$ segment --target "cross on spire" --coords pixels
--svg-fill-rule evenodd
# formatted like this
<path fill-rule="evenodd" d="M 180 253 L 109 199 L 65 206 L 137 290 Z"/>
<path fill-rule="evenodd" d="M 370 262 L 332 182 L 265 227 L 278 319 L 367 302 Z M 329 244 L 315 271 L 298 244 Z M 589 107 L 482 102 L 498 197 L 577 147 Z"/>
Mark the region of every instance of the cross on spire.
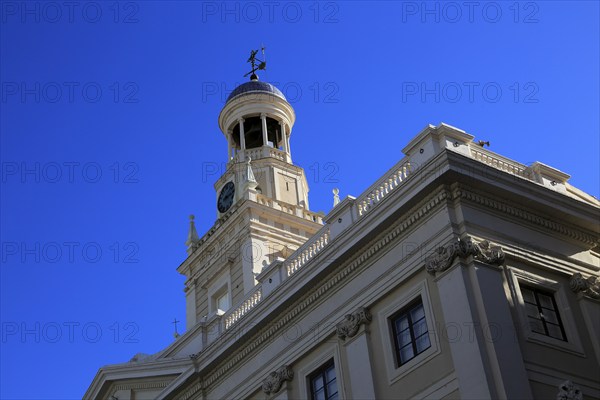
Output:
<path fill-rule="evenodd" d="M 177 323 L 181 322 L 175 318 L 174 319 L 172 323 L 173 325 L 174 323 L 174 330 L 175 328 L 174 337 L 177 338 L 180 336 L 177 329 Z"/>

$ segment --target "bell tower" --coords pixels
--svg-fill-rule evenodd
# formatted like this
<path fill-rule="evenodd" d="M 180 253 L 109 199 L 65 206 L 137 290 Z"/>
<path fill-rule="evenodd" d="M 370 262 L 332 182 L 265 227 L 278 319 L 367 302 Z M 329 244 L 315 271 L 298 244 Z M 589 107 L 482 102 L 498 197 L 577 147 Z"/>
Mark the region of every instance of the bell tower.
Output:
<path fill-rule="evenodd" d="M 215 188 L 220 193 L 235 173 L 239 174 L 239 179 L 243 179 L 247 172 L 246 164 L 250 161 L 252 170 L 257 183 L 256 190 L 264 196 L 274 201 L 279 201 L 308 210 L 308 187 L 303 170 L 292 163 L 290 140 L 293 125 L 295 121 L 295 112 L 279 89 L 266 82 L 259 81 L 254 73 L 251 80 L 237 87 L 229 96 L 219 116 L 219 126 L 227 141 L 228 168 L 226 173 L 217 181 Z M 236 200 L 244 196 L 240 191 L 233 199 Z M 218 210 L 222 215 L 224 207 Z"/>
<path fill-rule="evenodd" d="M 192 217 L 187 241 L 188 257 L 177 270 L 186 276 L 186 316 L 188 329 L 199 322 L 219 318 L 232 306 L 238 304 L 257 283 L 256 277 L 274 262 L 282 261 L 322 227 L 322 213 L 316 213 L 309 210 L 307 181 L 303 169 L 292 163 L 290 138 L 295 119 L 294 110 L 280 90 L 270 83 L 260 81 L 255 72 L 266 67 L 263 61 L 256 67 L 256 51 L 252 51 L 249 61 L 252 65 L 250 81 L 243 83 L 232 91 L 218 117 L 218 124 L 227 144 L 227 169 L 214 185 L 216 196 L 216 222 L 203 237 L 198 237 Z"/>

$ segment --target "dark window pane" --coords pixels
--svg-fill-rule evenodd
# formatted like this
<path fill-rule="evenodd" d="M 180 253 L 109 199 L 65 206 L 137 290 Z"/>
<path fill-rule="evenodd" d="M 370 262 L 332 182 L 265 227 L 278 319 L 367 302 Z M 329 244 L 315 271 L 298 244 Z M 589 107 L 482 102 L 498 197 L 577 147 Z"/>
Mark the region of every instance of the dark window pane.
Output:
<path fill-rule="evenodd" d="M 333 381 L 329 383 L 327 388 L 327 392 L 329 396 L 330 397 L 335 394 L 337 394 L 337 385 L 335 380 L 333 380 Z"/>
<path fill-rule="evenodd" d="M 396 329 L 399 333 L 400 332 L 409 328 L 409 324 L 408 319 L 406 316 L 403 316 L 397 320 L 396 321 Z"/>
<path fill-rule="evenodd" d="M 411 317 L 412 321 L 416 321 L 421 319 L 424 318 L 424 310 L 422 304 L 419 304 L 419 305 L 412 309 L 411 312 Z"/>
<path fill-rule="evenodd" d="M 398 343 L 400 347 L 402 347 L 410 343 L 411 341 L 410 330 L 408 329 L 402 332 L 401 332 L 398 338 Z"/>
<path fill-rule="evenodd" d="M 554 309 L 552 298 L 549 296 L 544 294 L 538 293 L 538 298 L 542 307 L 550 309 Z"/>
<path fill-rule="evenodd" d="M 427 332 L 428 331 L 426 321 L 425 319 L 421 319 L 421 320 L 415 323 L 413 328 L 414 336 L 419 336 Z"/>
<path fill-rule="evenodd" d="M 324 389 L 320 389 L 319 391 L 315 392 L 314 391 L 313 398 L 316 400 L 326 400 Z"/>
<path fill-rule="evenodd" d="M 564 340 L 564 338 L 560 326 L 551 324 L 547 324 L 548 332 L 549 336 L 562 340 Z"/>
<path fill-rule="evenodd" d="M 326 374 L 327 382 L 330 382 L 335 380 L 336 378 L 335 374 L 335 370 L 333 366 L 331 366 L 331 367 L 327 369 Z"/>
<path fill-rule="evenodd" d="M 530 318 L 529 319 L 529 323 L 532 330 L 533 331 L 539 333 L 545 334 L 545 331 L 544 326 L 541 320 Z"/>
<path fill-rule="evenodd" d="M 542 314 L 545 321 L 549 322 L 550 323 L 557 324 L 559 323 L 558 318 L 556 312 L 555 312 L 551 310 L 544 310 Z"/>
<path fill-rule="evenodd" d="M 417 353 L 420 353 L 430 347 L 429 335 L 428 334 L 424 334 L 423 336 L 417 338 L 416 341 Z"/>
<path fill-rule="evenodd" d="M 412 345 L 408 345 L 400 349 L 400 358 L 402 363 L 404 363 L 413 358 L 414 356 Z"/>
<path fill-rule="evenodd" d="M 315 391 L 319 390 L 319 389 L 323 388 L 324 385 L 323 378 L 320 374 L 319 376 L 315 377 L 313 381 L 313 386 Z"/>
<path fill-rule="evenodd" d="M 536 305 L 529 304 L 525 304 L 526 308 L 527 315 L 531 317 L 538 318 L 540 318 L 539 311 Z"/>
<path fill-rule="evenodd" d="M 536 302 L 535 297 L 533 291 L 530 290 L 523 287 L 521 291 L 525 302 L 531 303 L 535 304 Z"/>

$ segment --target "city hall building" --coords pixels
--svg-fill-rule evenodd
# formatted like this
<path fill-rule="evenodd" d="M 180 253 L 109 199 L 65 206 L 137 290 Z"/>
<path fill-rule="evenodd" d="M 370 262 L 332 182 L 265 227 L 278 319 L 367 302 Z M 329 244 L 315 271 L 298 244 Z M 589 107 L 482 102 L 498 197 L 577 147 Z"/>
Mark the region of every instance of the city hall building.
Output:
<path fill-rule="evenodd" d="M 294 110 L 277 88 L 255 77 L 234 89 L 217 118 L 228 147 L 228 168 L 215 183 L 217 220 L 207 233 L 199 237 L 191 217 L 187 243 L 187 257 L 176 270 L 185 276 L 186 332 L 165 349 L 153 355 L 137 354 L 129 362 L 101 367 L 83 399 L 122 400 L 159 399 L 560 399 L 600 399 L 600 201 L 570 185 L 567 174 L 538 161 L 528 166 L 494 153 L 468 133 L 445 124 L 427 126 L 405 145 L 403 158 L 357 197 L 333 198 L 334 207 L 327 215 L 310 211 L 307 181 L 303 169 L 293 163 L 290 139 L 295 120 Z"/>

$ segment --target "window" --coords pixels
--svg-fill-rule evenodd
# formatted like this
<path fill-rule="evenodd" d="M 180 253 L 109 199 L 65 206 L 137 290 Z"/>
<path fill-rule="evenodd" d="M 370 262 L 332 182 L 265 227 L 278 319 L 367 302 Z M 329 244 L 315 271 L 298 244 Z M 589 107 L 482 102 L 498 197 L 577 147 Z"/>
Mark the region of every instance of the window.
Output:
<path fill-rule="evenodd" d="M 561 340 L 566 341 L 566 334 L 559 314 L 557 305 L 553 293 L 529 286 L 521 285 L 521 291 L 526 310 L 527 319 L 530 327 L 533 332 Z"/>
<path fill-rule="evenodd" d="M 396 362 L 398 368 L 427 349 L 431 346 L 423 304 L 420 296 L 417 301 L 404 308 L 391 318 L 392 330 L 394 338 L 396 354 Z"/>
<path fill-rule="evenodd" d="M 228 293 L 226 292 L 216 298 L 216 309 L 224 311 L 227 311 L 229 308 L 229 302 Z"/>
<path fill-rule="evenodd" d="M 572 309 L 569 299 L 571 295 L 567 282 L 555 280 L 548 276 L 543 276 L 512 266 L 508 266 L 509 280 L 513 297 L 511 301 L 516 309 L 519 320 L 520 332 L 525 340 L 552 348 L 557 350 L 564 351 L 580 356 L 585 356 L 584 350 L 575 320 L 572 312 L 560 312 Z"/>
<path fill-rule="evenodd" d="M 309 376 L 310 390 L 312 400 L 338 400 L 338 392 L 336 378 L 334 361 L 331 360 Z"/>

